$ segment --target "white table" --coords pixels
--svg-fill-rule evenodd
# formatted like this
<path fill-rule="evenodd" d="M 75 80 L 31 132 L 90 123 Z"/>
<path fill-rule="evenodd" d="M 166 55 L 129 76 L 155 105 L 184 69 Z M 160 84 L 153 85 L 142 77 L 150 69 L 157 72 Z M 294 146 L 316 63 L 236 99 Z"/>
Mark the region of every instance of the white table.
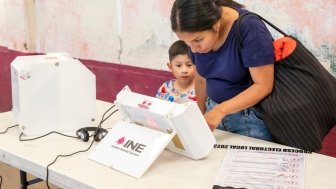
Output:
<path fill-rule="evenodd" d="M 49 168 L 49 182 L 64 188 L 104 188 L 108 189 L 113 188 L 141 188 L 145 189 L 156 188 L 186 188 L 201 189 L 212 188 L 213 181 L 224 157 L 226 149 L 215 148 L 206 159 L 196 161 L 165 150 L 149 169 L 141 179 L 137 179 L 97 163 L 87 158 L 89 152 L 82 153 L 69 157 L 59 159 Z M 68 154 L 85 149 L 90 145 L 90 142 L 84 142 L 78 139 L 70 138 L 54 134 L 37 140 L 21 142 L 19 140 L 20 131 L 18 126 L 9 130 L 7 133 L 0 135 L 0 160 L 25 172 L 27 172 L 39 178 L 45 179 L 46 175 L 46 166 L 54 160 L 57 155 L 64 154 Z M 306 155 L 306 162 L 305 185 L 305 189 L 329 189 L 336 188 L 336 158 L 313 153 Z M 217 144 L 288 148 L 288 147 L 260 140 L 221 131 L 214 131 L 217 140 Z M 11 112 L 0 113 L 0 132 L 5 130 L 8 127 L 16 124 Z M 101 116 L 112 104 L 100 101 L 97 101 L 97 121 L 101 120 Z M 102 125 L 105 129 L 113 126 L 120 116 L 116 113 Z M 75 132 L 70 134 L 75 135 Z"/>

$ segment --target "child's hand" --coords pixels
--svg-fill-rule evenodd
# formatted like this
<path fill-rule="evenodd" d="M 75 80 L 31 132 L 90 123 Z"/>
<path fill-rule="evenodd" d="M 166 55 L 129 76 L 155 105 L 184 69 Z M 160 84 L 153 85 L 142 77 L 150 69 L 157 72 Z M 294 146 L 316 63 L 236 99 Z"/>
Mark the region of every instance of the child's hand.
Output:
<path fill-rule="evenodd" d="M 211 110 L 204 114 L 205 120 L 206 120 L 209 127 L 210 127 L 211 131 L 215 130 L 221 122 L 225 115 L 220 111 L 218 106 L 216 107 L 215 107 Z"/>

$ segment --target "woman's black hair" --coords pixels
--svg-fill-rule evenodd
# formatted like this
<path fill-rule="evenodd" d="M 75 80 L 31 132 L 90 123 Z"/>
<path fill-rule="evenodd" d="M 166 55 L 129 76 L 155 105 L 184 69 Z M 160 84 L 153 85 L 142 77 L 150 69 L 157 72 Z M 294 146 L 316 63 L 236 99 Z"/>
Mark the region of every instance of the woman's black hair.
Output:
<path fill-rule="evenodd" d="M 233 8 L 244 8 L 244 6 L 232 0 L 176 0 L 173 5 L 170 18 L 171 22 L 171 27 L 173 31 L 194 32 L 203 31 L 207 30 L 212 29 L 213 25 L 221 18 L 222 12 L 221 6 L 225 6 Z"/>

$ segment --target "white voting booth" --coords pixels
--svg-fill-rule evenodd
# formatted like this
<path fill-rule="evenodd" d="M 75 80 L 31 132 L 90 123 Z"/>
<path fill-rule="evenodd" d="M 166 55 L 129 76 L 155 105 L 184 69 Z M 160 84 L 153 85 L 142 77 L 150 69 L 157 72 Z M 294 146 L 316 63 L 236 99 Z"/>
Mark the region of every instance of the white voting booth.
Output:
<path fill-rule="evenodd" d="M 177 104 L 152 97 L 132 92 L 127 86 L 118 93 L 115 103 L 125 118 L 112 127 L 112 128 L 102 141 L 93 150 L 90 154 L 89 158 L 102 164 L 130 175 L 137 178 L 141 177 L 165 148 L 179 154 L 196 160 L 205 158 L 213 148 L 216 141 L 203 116 L 197 106 L 196 102 L 190 102 L 183 104 Z"/>
<path fill-rule="evenodd" d="M 12 111 L 19 124 L 19 127 L 23 133 L 29 136 L 33 136 L 45 134 L 54 131 L 62 132 L 69 131 L 74 131 L 80 128 L 92 126 L 95 116 L 96 104 L 96 90 L 95 75 L 86 68 L 82 63 L 77 60 L 72 58 L 67 53 L 52 53 L 43 55 L 18 56 L 12 61 L 11 66 L 12 98 L 13 107 Z"/>

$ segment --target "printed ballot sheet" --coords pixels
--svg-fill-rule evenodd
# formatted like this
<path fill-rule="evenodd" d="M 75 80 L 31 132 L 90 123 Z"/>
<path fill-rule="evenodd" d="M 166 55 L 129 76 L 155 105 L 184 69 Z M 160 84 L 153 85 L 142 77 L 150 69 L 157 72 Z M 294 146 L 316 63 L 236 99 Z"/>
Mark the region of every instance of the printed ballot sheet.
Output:
<path fill-rule="evenodd" d="M 304 189 L 304 184 L 305 156 L 303 153 L 297 153 L 260 151 L 240 150 L 228 150 L 222 163 L 215 179 L 213 189 L 228 188 L 264 189 Z"/>

